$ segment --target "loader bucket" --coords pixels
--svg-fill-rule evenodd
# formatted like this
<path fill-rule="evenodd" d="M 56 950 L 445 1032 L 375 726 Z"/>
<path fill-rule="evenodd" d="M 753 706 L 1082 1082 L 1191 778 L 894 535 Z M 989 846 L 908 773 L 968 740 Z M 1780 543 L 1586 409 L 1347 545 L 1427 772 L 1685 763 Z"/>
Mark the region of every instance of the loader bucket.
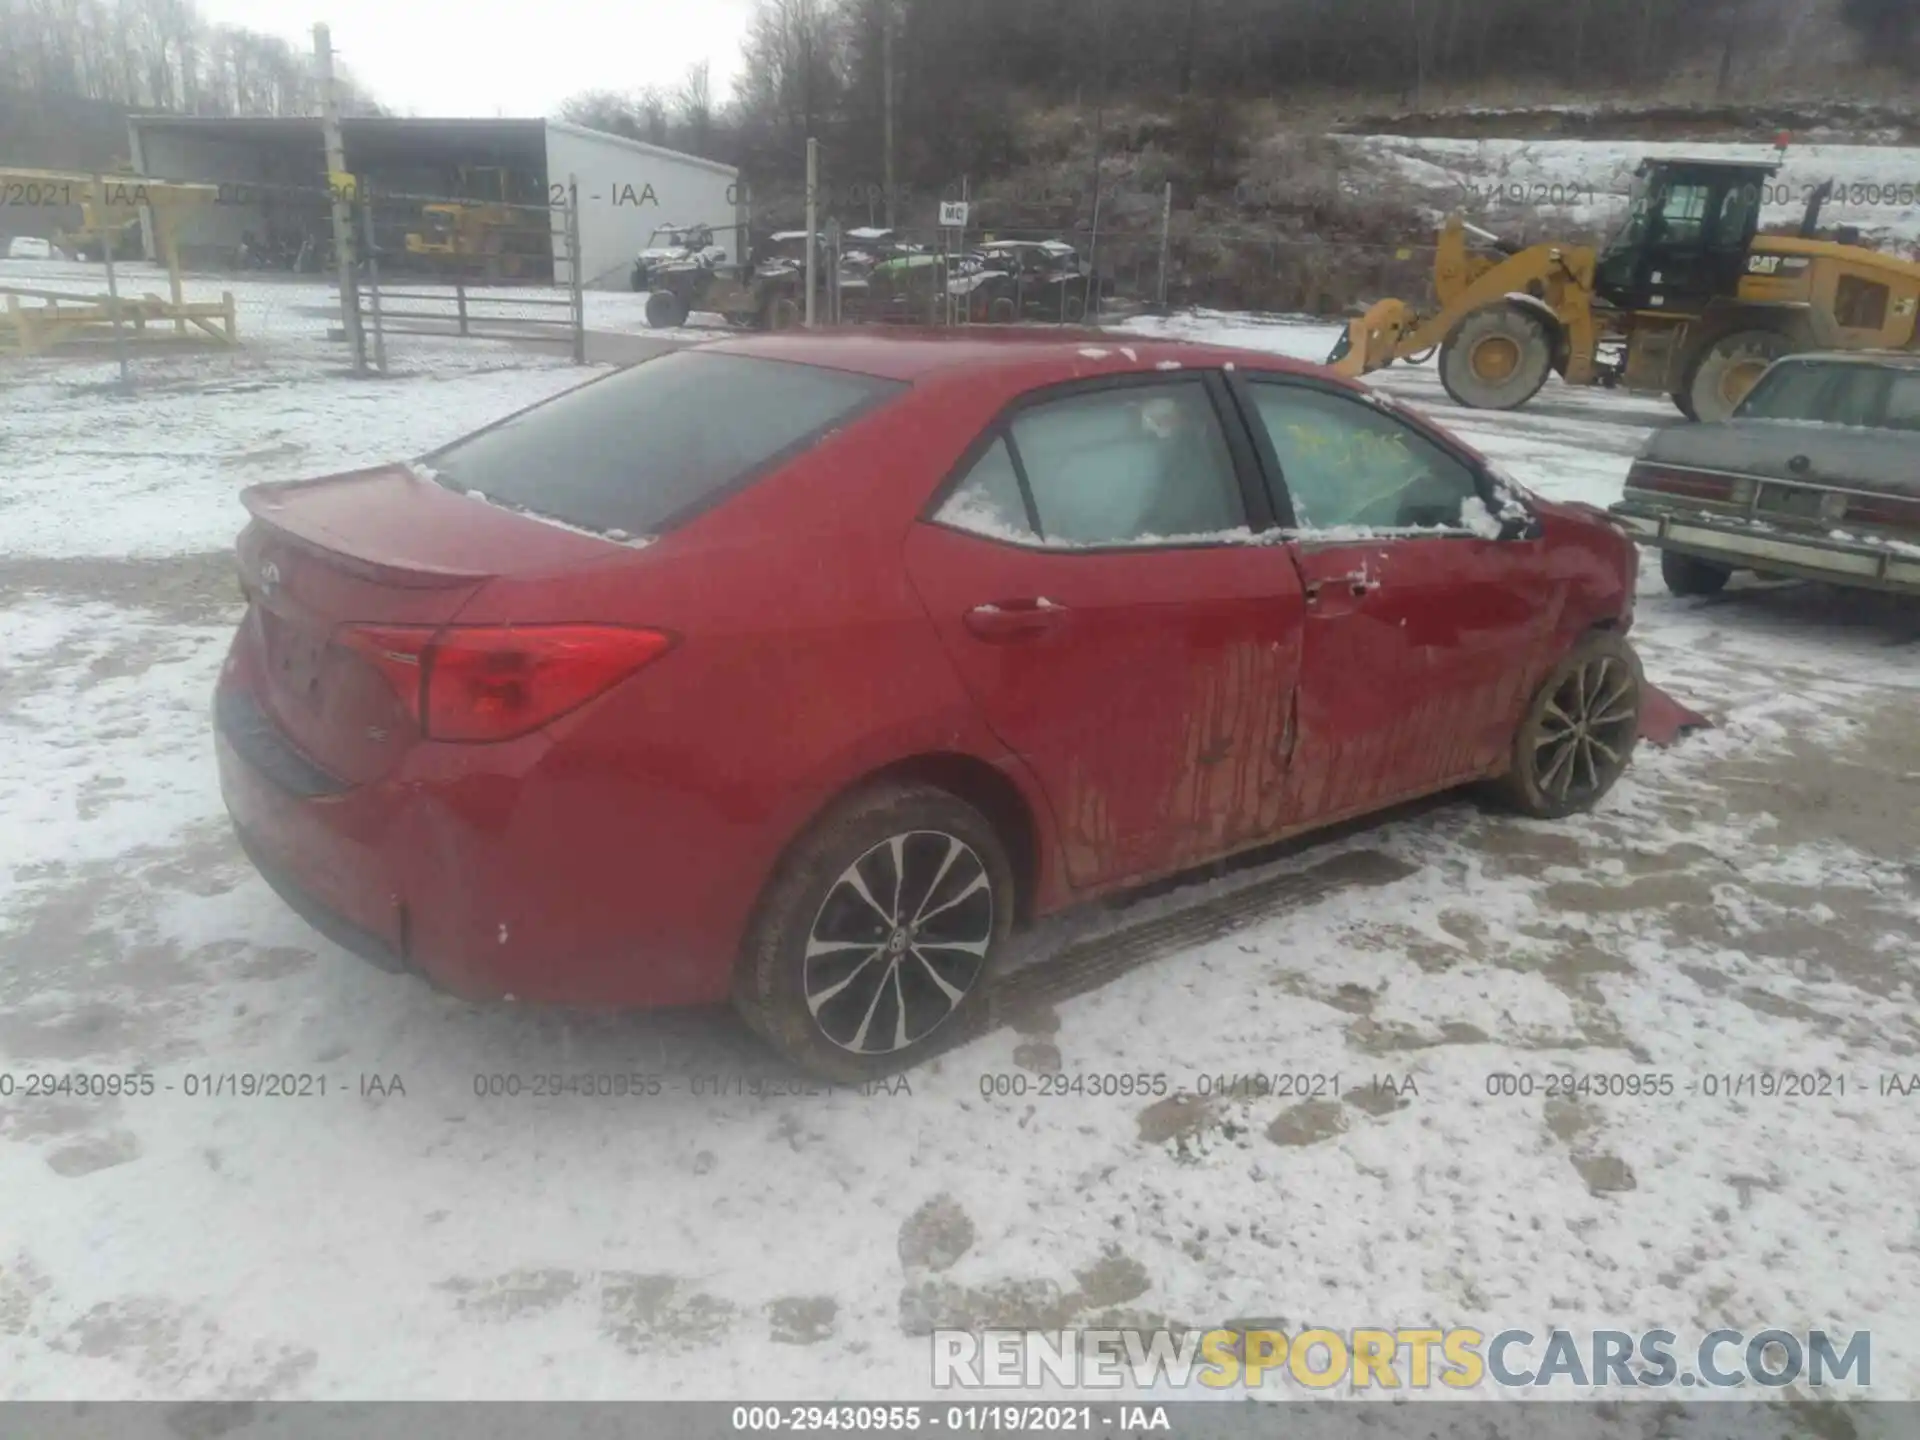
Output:
<path fill-rule="evenodd" d="M 1397 357 L 1402 338 L 1419 326 L 1419 316 L 1405 301 L 1390 299 L 1377 302 L 1363 315 L 1352 320 L 1330 355 L 1327 364 L 1341 375 L 1356 378 L 1390 365 Z"/>
<path fill-rule="evenodd" d="M 1714 728 L 1711 721 L 1680 703 L 1660 688 L 1649 682 L 1643 685 L 1641 701 L 1640 739 L 1659 748 L 1669 748 L 1685 735 L 1695 730 Z"/>

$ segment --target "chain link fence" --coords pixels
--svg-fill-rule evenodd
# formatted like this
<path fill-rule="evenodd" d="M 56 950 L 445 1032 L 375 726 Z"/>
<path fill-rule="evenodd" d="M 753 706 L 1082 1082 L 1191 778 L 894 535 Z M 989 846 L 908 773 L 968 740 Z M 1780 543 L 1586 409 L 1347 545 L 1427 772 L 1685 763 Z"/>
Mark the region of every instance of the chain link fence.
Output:
<path fill-rule="evenodd" d="M 321 186 L 218 183 L 196 205 L 176 207 L 163 234 L 149 209 L 90 231 L 62 227 L 24 258 L 0 258 L 0 331 L 10 340 L 9 379 L 59 374 L 65 382 L 131 388 L 218 383 L 319 372 L 360 374 L 495 367 L 528 350 L 584 361 L 586 314 L 576 261 L 580 251 L 578 197 L 563 183 L 551 204 L 361 190 L 341 197 Z M 335 198 L 345 199 L 349 264 L 341 268 L 333 211 Z"/>

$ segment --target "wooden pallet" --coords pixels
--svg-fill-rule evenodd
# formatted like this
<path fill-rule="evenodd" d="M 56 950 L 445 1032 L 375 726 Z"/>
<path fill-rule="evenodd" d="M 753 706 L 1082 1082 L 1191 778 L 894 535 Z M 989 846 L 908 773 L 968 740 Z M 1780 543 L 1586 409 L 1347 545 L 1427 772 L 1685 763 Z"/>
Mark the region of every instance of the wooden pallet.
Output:
<path fill-rule="evenodd" d="M 228 346 L 238 344 L 233 293 L 224 291 L 219 302 L 178 302 L 152 293 L 116 298 L 105 293 L 85 294 L 0 285 L 6 308 L 0 312 L 0 350 L 33 356 L 72 341 L 110 338 L 117 317 L 129 338 L 141 341 L 168 338 L 198 341 L 210 340 Z"/>

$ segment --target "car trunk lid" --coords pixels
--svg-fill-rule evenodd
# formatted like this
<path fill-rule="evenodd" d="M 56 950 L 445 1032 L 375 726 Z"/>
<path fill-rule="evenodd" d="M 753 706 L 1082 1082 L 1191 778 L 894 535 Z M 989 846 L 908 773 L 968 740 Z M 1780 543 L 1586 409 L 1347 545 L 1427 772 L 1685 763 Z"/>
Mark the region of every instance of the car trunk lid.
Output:
<path fill-rule="evenodd" d="M 404 466 L 390 466 L 314 481 L 254 486 L 241 497 L 253 520 L 239 539 L 238 560 L 250 607 L 244 624 L 261 708 L 304 756 L 344 782 L 363 783 L 384 775 L 419 735 L 417 723 L 377 664 L 347 638 L 355 626 L 432 627 L 450 622 L 490 578 L 571 568 L 619 557 L 626 547 L 461 495 Z"/>
<path fill-rule="evenodd" d="M 1920 532 L 1920 479 L 1920 449 L 1912 432 L 1798 421 L 1739 419 L 1722 424 L 1677 426 L 1655 434 L 1640 458 L 1643 464 L 1754 480 L 1750 512 L 1755 519 L 1797 528 L 1829 530 L 1837 526 Z M 1735 501 L 1745 506 L 1745 491 Z"/>

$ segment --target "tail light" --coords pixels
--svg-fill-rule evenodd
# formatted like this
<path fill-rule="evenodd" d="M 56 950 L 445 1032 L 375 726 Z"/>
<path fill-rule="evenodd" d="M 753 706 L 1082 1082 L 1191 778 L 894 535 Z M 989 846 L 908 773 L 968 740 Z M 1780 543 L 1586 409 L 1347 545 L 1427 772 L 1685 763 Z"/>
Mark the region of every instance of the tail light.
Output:
<path fill-rule="evenodd" d="M 1674 495 L 1692 499 L 1737 504 L 1738 497 L 1736 477 L 1638 462 L 1631 469 L 1626 482 L 1627 488 Z"/>
<path fill-rule="evenodd" d="M 349 626 L 338 637 L 381 671 L 428 739 L 467 742 L 500 741 L 524 735 L 586 703 L 664 654 L 673 644 L 672 636 L 653 630 L 601 625 L 547 625 L 539 626 Z"/>
<path fill-rule="evenodd" d="M 1893 497 L 1852 495 L 1847 498 L 1844 515 L 1846 519 L 1884 527 L 1904 529 L 1920 528 L 1920 500 Z"/>

